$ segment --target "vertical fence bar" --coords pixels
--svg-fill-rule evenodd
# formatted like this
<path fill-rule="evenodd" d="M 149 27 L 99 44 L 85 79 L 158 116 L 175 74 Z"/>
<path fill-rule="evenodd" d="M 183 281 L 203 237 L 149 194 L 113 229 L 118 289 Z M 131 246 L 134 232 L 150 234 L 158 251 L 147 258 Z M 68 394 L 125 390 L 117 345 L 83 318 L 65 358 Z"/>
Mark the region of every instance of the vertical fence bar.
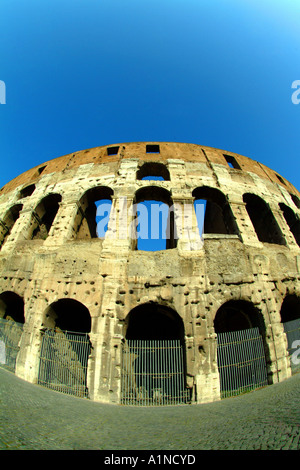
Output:
<path fill-rule="evenodd" d="M 165 404 L 172 404 L 171 384 L 172 378 L 172 369 L 170 363 L 169 354 L 170 352 L 168 346 L 168 341 L 164 340 L 164 352 L 165 372 L 165 392 L 164 390 L 165 398 Z"/>
<path fill-rule="evenodd" d="M 172 353 L 169 346 L 169 342 L 166 342 L 166 347 L 167 363 L 168 367 L 167 370 L 169 371 L 168 378 L 168 398 L 167 396 L 168 403 L 173 404 L 175 403 L 174 392 L 174 388 L 173 384 L 174 380 L 174 364 L 172 360 Z"/>
<path fill-rule="evenodd" d="M 175 356 L 172 350 L 172 341 L 168 341 L 167 351 L 168 355 L 168 359 L 169 385 L 170 390 L 169 393 L 169 400 L 171 404 L 175 404 L 176 402 L 175 394 L 176 394 L 175 388 L 175 384 L 174 380 L 175 380 L 174 374 L 175 366 Z"/>
<path fill-rule="evenodd" d="M 222 337 L 222 333 L 221 333 L 217 335 L 217 362 L 219 373 L 220 381 L 221 397 L 223 392 L 224 394 L 224 371 L 223 350 Z"/>
<path fill-rule="evenodd" d="M 166 349 L 165 342 L 163 339 L 161 342 L 161 355 L 160 353 L 161 359 L 161 369 L 163 376 L 161 380 L 161 393 L 162 405 L 166 405 L 167 403 L 166 386 L 168 378 L 167 379 L 168 369 L 166 365 Z"/>
<path fill-rule="evenodd" d="M 229 358 L 230 362 L 229 363 L 230 367 L 228 369 L 230 376 L 230 389 L 229 396 L 231 396 L 233 391 L 236 389 L 237 385 L 237 372 L 236 374 L 237 368 L 234 372 L 232 368 L 236 368 L 236 360 L 234 352 L 234 340 L 235 340 L 234 336 L 234 332 L 229 332 L 227 335 Z"/>
<path fill-rule="evenodd" d="M 173 383 L 174 389 L 174 399 L 175 403 L 179 403 L 179 369 L 178 356 L 177 341 L 173 340 L 172 343 L 172 348 L 175 360 L 174 359 L 173 366 L 173 375 L 174 379 Z"/>
<path fill-rule="evenodd" d="M 180 394 L 180 378 L 181 380 L 180 373 L 180 361 L 179 354 L 178 341 L 174 339 L 173 344 L 174 350 L 174 354 L 176 358 L 176 392 L 175 396 L 176 396 L 177 403 L 180 403 L 181 399 Z"/>
<path fill-rule="evenodd" d="M 259 332 L 257 328 L 251 330 L 251 334 L 249 340 L 250 352 L 253 357 L 253 359 L 251 362 L 251 369 L 252 387 L 256 388 L 260 386 L 259 373 L 260 375 L 260 357 L 258 349 L 259 341 L 260 337 Z"/>
<path fill-rule="evenodd" d="M 247 378 L 248 375 L 247 371 L 248 365 L 248 348 L 247 350 L 249 344 L 247 338 L 247 329 L 242 331 L 238 331 L 237 333 L 238 349 L 237 366 L 239 378 L 238 388 L 237 389 L 237 393 L 241 393 L 246 389 L 248 381 Z"/>
<path fill-rule="evenodd" d="M 127 374 L 128 370 L 127 365 L 127 360 L 126 347 L 128 347 L 128 346 L 125 342 L 123 343 L 122 344 L 122 365 L 121 384 L 121 403 L 124 404 L 126 403 L 126 388 L 127 390 L 126 384 L 126 380 L 128 380 L 128 376 Z"/>
<path fill-rule="evenodd" d="M 90 347 L 89 336 L 85 334 L 63 331 L 56 332 L 49 329 L 44 332 L 43 335 L 40 356 L 40 361 L 38 379 L 38 383 L 47 387 L 64 393 L 81 397 L 88 397 L 87 380 L 87 367 Z"/>
<path fill-rule="evenodd" d="M 262 338 L 258 328 L 247 329 L 234 332 L 219 333 L 217 336 L 217 356 L 220 378 L 221 398 L 245 392 L 267 384 L 266 362 Z"/>
<path fill-rule="evenodd" d="M 180 341 L 179 344 L 179 348 L 180 360 L 181 368 L 180 372 L 181 382 L 181 392 L 182 402 L 185 403 L 186 403 L 188 399 L 186 386 L 184 372 L 184 360 L 183 349 Z"/>
<path fill-rule="evenodd" d="M 19 343 L 23 330 L 23 324 L 15 321 L 1 318 L 0 321 L 0 332 L 1 350 L 1 354 L 0 365 L 14 372 L 15 372 L 17 355 L 19 351 Z"/>
<path fill-rule="evenodd" d="M 157 406 L 184 403 L 188 402 L 185 390 L 184 365 L 184 357 L 181 342 L 177 340 L 126 340 L 123 346 L 122 360 L 121 395 L 121 404 L 135 404 L 138 406 Z"/>
<path fill-rule="evenodd" d="M 143 362 L 141 370 L 142 375 L 144 384 L 144 400 L 142 404 L 144 405 L 148 404 L 150 405 L 151 404 L 150 397 L 151 389 L 150 391 L 149 372 L 149 367 L 148 365 L 150 360 L 151 352 L 151 342 L 147 343 L 149 344 L 143 344 L 144 348 L 143 349 L 144 353 L 143 358 Z M 142 348 L 142 344 L 141 342 L 141 346 Z"/>

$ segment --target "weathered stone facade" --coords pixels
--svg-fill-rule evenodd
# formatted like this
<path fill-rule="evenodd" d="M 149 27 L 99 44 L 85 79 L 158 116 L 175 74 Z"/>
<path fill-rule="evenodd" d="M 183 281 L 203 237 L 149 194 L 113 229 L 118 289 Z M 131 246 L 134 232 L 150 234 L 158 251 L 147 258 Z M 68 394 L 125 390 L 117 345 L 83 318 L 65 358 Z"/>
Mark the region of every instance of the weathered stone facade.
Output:
<path fill-rule="evenodd" d="M 265 166 L 246 157 L 212 148 L 180 143 L 125 143 L 82 151 L 51 160 L 22 174 L 4 186 L 0 193 L 0 316 L 5 317 L 9 309 L 14 320 L 14 303 L 18 297 L 24 301 L 24 326 L 15 374 L 31 382 L 37 382 L 42 333 L 45 327 L 88 331 L 92 347 L 88 363 L 88 387 L 90 399 L 118 404 L 120 400 L 121 344 L 125 338 L 131 311 L 136 307 L 151 303 L 172 309 L 183 323 L 186 360 L 186 383 L 192 394 L 192 402 L 201 403 L 220 399 L 220 391 L 216 339 L 216 318 L 223 305 L 243 305 L 248 307 L 248 320 L 257 311 L 262 318 L 269 384 L 276 383 L 290 376 L 291 370 L 281 315 L 281 305 L 288 295 L 300 297 L 300 194 L 290 183 Z M 136 241 L 126 229 L 133 224 L 129 209 L 138 200 L 148 199 L 153 197 L 174 206 L 174 222 L 179 238 L 165 250 L 150 252 L 136 249 Z M 192 213 L 192 226 L 182 233 L 184 214 L 181 210 L 184 206 L 192 207 L 195 199 L 208 201 L 203 243 L 197 229 L 196 215 Z M 98 239 L 95 232 L 95 208 L 92 201 L 109 198 L 113 204 L 105 239 Z M 58 322 L 59 302 L 68 299 L 81 306 L 73 319 L 66 316 Z M 142 176 L 160 176 L 162 180 L 142 180 Z M 119 216 L 125 213 L 130 215 L 124 219 Z"/>

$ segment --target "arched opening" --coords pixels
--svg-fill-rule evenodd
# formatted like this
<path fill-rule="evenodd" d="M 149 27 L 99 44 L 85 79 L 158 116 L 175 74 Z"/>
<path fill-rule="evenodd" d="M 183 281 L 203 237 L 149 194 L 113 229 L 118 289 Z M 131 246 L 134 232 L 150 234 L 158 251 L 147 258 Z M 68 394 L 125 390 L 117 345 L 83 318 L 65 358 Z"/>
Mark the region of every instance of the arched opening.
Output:
<path fill-rule="evenodd" d="M 282 323 L 285 323 L 291 321 L 296 320 L 300 318 L 300 297 L 294 294 L 288 294 L 285 298 L 282 304 L 280 314 Z"/>
<path fill-rule="evenodd" d="M 127 326 L 126 335 L 126 339 L 139 340 L 177 340 L 184 341 L 184 328 L 182 320 L 174 310 L 168 307 L 151 302 L 144 304 L 133 309 L 128 315 L 126 321 Z"/>
<path fill-rule="evenodd" d="M 42 342 L 40 356 L 38 383 L 52 389 L 68 394 L 84 397 L 88 396 L 87 379 L 87 374 L 88 360 L 91 349 L 91 344 L 88 333 L 91 331 L 91 319 L 89 311 L 84 305 L 77 301 L 72 299 L 62 299 L 49 306 L 45 312 L 42 327 Z"/>
<path fill-rule="evenodd" d="M 137 191 L 135 196 L 134 207 L 133 205 L 135 219 L 134 222 L 134 236 L 136 243 L 135 248 L 139 250 L 150 251 L 155 251 L 168 249 L 176 247 L 177 237 L 175 231 L 174 214 L 170 192 L 160 187 L 152 186 L 148 186 Z"/>
<path fill-rule="evenodd" d="M 75 238 L 80 239 L 104 238 L 106 233 L 110 214 L 112 205 L 113 190 L 108 187 L 100 186 L 101 187 L 90 188 L 82 197 L 79 203 L 79 210 L 76 217 L 74 229 L 75 231 Z"/>
<path fill-rule="evenodd" d="M 19 345 L 23 329 L 23 325 L 25 321 L 24 314 L 24 303 L 23 298 L 11 291 L 7 291 L 0 294 L 0 365 L 4 366 L 13 371 L 15 371 L 17 355 L 19 351 Z"/>
<path fill-rule="evenodd" d="M 59 205 L 61 201 L 61 195 L 57 194 L 50 194 L 43 199 L 36 208 L 32 219 L 31 234 L 31 239 L 34 240 L 40 239 L 45 240 L 48 236 L 53 223 L 59 209 Z"/>
<path fill-rule="evenodd" d="M 268 204 L 262 199 L 258 196 L 253 194 L 248 193 L 243 195 L 243 200 L 246 205 L 246 209 L 250 218 L 258 238 L 262 242 L 272 243 L 282 245 L 287 245 L 276 220 Z"/>
<path fill-rule="evenodd" d="M 219 308 L 214 321 L 215 332 L 220 333 L 243 330 L 257 327 L 262 335 L 265 333 L 265 326 L 262 315 L 259 310 L 255 308 L 253 304 L 247 301 L 241 300 L 233 300 L 227 302 Z"/>
<path fill-rule="evenodd" d="M 35 190 L 35 188 L 36 188 L 34 184 L 32 184 L 25 186 L 20 192 L 19 196 L 20 200 L 21 198 L 25 198 L 31 196 Z"/>
<path fill-rule="evenodd" d="M 73 299 L 61 299 L 49 306 L 45 313 L 43 325 L 48 328 L 54 328 L 79 333 L 89 333 L 91 329 L 91 319 L 89 311 L 83 304 Z"/>
<path fill-rule="evenodd" d="M 203 187 L 199 187 L 194 190 L 192 194 L 195 199 L 194 204 L 200 235 L 205 234 L 237 234 L 238 232 L 237 228 L 231 209 L 225 196 L 222 192 L 215 188 Z"/>
<path fill-rule="evenodd" d="M 217 334 L 217 359 L 220 378 L 221 397 L 226 397 L 236 395 L 268 385 L 266 360 L 267 346 L 265 342 L 265 326 L 262 314 L 253 304 L 247 301 L 239 300 L 233 300 L 227 302 L 219 308 L 215 317 L 214 324 L 215 331 Z"/>
<path fill-rule="evenodd" d="M 7 320 L 11 320 L 18 323 L 24 324 L 25 320 L 24 315 L 24 303 L 23 298 L 11 291 L 7 291 L 0 294 L 0 317 Z"/>
<path fill-rule="evenodd" d="M 299 197 L 293 194 L 290 194 L 292 200 L 295 205 L 299 210 L 300 208 L 300 201 Z"/>
<path fill-rule="evenodd" d="M 292 209 L 286 205 L 280 202 L 279 206 L 290 229 L 299 247 L 300 245 L 300 222 L 299 218 L 295 215 Z"/>
<path fill-rule="evenodd" d="M 285 298 L 282 304 L 280 314 L 287 340 L 288 346 L 288 353 L 290 358 L 290 362 L 292 373 L 300 372 L 300 297 L 294 294 L 288 294 Z"/>
<path fill-rule="evenodd" d="M 170 176 L 169 172 L 167 168 L 164 164 L 156 162 L 146 162 L 141 166 L 137 172 L 137 178 L 138 180 L 149 179 L 161 180 L 170 181 Z"/>
<path fill-rule="evenodd" d="M 186 403 L 190 400 L 190 394 L 186 386 L 185 348 L 184 341 L 184 328 L 182 320 L 174 310 L 165 306 L 150 302 L 134 308 L 128 315 L 126 319 L 126 333 L 123 347 L 122 376 L 122 385 L 121 402 L 125 404 L 150 405 L 162 405 Z"/>
<path fill-rule="evenodd" d="M 20 204 L 16 204 L 11 208 L 9 209 L 4 218 L 0 223 L 0 247 L 2 247 L 10 234 L 12 230 L 15 223 L 19 217 L 21 211 L 23 207 L 24 206 Z"/>

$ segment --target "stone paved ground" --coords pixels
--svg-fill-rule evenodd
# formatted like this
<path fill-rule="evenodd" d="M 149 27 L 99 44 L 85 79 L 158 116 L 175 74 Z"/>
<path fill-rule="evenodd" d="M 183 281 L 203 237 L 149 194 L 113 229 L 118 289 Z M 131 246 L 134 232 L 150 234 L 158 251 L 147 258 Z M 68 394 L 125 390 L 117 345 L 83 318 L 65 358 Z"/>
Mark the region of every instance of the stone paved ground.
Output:
<path fill-rule="evenodd" d="M 65 395 L 25 382 L 4 369 L 0 369 L 0 449 L 21 450 L 146 450 L 194 450 L 231 449 L 235 450 L 282 449 L 300 449 L 300 373 L 282 383 L 273 385 L 245 395 L 208 404 L 149 408 L 128 407 L 98 403 Z"/>

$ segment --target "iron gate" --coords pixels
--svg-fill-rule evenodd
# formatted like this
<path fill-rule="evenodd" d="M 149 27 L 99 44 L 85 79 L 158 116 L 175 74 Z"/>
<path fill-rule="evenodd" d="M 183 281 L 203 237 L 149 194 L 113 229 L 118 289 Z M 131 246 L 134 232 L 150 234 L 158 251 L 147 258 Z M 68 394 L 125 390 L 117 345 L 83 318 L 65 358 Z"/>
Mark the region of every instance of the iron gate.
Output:
<path fill-rule="evenodd" d="M 299 349 L 300 331 L 300 319 L 296 319 L 288 322 L 283 323 L 285 333 L 287 338 L 288 344 L 288 351 L 290 358 L 290 362 L 292 373 L 297 373 L 300 369 L 300 363 L 297 351 Z"/>
<path fill-rule="evenodd" d="M 44 386 L 64 393 L 81 397 L 88 397 L 87 380 L 87 364 L 91 345 L 88 334 L 82 333 L 77 333 L 59 330 L 59 331 L 48 329 L 43 334 L 39 366 L 38 383 Z"/>
<path fill-rule="evenodd" d="M 239 331 L 219 333 L 217 336 L 217 359 L 220 378 L 221 398 L 237 395 L 252 390 L 262 387 L 267 385 L 267 372 L 265 355 L 263 341 L 258 328 L 254 328 Z"/>
<path fill-rule="evenodd" d="M 19 351 L 19 344 L 20 340 L 23 330 L 23 324 L 10 320 L 0 318 L 0 365 L 14 372 L 15 372 L 16 362 L 16 358 Z"/>
<path fill-rule="evenodd" d="M 123 345 L 122 354 L 121 402 L 122 404 L 131 405 L 149 406 L 172 405 L 186 403 L 190 402 L 189 391 L 185 385 L 185 378 L 183 348 L 180 340 L 126 340 Z"/>

